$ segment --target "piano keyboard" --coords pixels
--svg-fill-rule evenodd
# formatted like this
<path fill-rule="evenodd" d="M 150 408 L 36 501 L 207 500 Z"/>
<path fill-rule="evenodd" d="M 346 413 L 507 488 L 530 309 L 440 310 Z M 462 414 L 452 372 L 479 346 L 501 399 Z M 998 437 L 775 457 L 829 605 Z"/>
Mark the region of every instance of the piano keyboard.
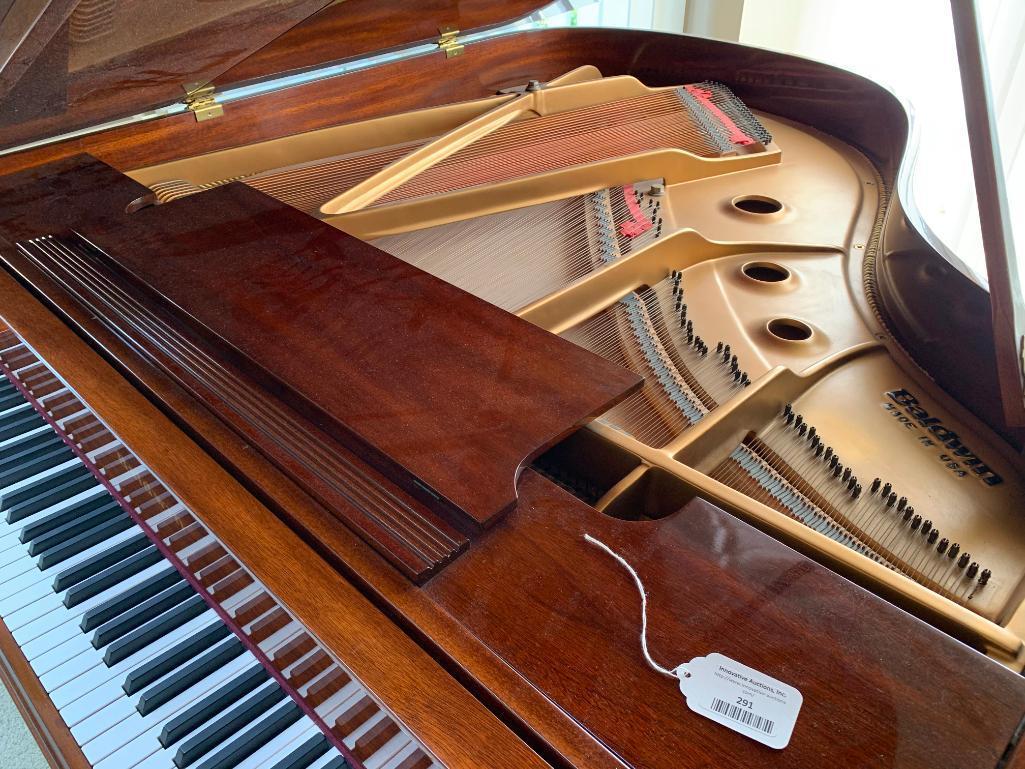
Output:
<path fill-rule="evenodd" d="M 90 764 L 98 769 L 343 769 L 428 769 L 439 765 L 230 553 L 11 331 L 0 332 L 0 423 L 0 615 Z"/>

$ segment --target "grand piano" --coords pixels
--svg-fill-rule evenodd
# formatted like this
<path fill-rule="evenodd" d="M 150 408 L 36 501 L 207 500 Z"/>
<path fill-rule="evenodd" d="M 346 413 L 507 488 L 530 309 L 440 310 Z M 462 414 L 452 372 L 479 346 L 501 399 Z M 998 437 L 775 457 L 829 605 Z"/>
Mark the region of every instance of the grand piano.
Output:
<path fill-rule="evenodd" d="M 1021 302 L 974 6 L 952 2 L 990 285 L 981 287 L 919 224 L 901 195 L 910 124 L 900 101 L 876 83 L 821 63 L 720 41 L 639 31 L 506 28 L 537 2 L 326 0 L 6 0 L 0 13 L 0 674 L 51 766 L 63 769 L 359 769 L 1025 766 L 1025 485 Z M 713 654 L 741 664 L 750 677 L 698 691 L 684 672 Z M 757 677 L 801 692 L 787 724 L 762 709 Z"/>

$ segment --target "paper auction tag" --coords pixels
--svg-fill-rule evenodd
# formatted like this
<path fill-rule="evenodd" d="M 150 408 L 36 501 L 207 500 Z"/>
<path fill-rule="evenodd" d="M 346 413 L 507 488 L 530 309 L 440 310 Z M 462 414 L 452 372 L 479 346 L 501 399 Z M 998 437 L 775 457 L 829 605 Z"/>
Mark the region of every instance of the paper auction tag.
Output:
<path fill-rule="evenodd" d="M 693 711 L 772 748 L 782 749 L 789 743 L 803 700 L 801 693 L 791 686 L 718 653 L 713 653 L 679 665 L 674 672 L 679 678 L 681 691 L 685 696 L 688 707 Z"/>

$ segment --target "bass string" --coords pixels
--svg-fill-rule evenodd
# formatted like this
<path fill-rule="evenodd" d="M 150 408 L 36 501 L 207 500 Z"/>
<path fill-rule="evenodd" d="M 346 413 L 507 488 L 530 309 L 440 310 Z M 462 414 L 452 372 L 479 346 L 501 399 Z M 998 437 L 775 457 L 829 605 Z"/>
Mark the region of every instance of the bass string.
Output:
<path fill-rule="evenodd" d="M 379 199 L 379 204 L 519 178 L 652 150 L 670 148 L 693 149 L 692 145 L 670 118 L 603 130 L 588 134 L 563 138 L 552 137 L 534 145 L 512 145 L 500 152 L 480 158 L 462 159 L 454 156 L 446 162 L 433 166 L 400 185 Z"/>

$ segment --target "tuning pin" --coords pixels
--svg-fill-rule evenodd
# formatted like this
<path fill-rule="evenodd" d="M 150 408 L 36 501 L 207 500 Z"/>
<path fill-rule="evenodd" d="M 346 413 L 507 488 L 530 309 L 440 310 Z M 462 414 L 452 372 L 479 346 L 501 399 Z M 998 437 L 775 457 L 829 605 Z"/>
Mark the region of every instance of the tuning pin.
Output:
<path fill-rule="evenodd" d="M 723 342 L 719 341 L 717 344 L 716 348 L 716 352 L 717 354 L 721 354 L 723 349 Z M 790 407 L 788 403 L 786 409 L 789 409 Z"/>
<path fill-rule="evenodd" d="M 881 484 L 881 479 L 877 477 L 874 480 L 871 485 L 870 492 L 873 495 L 878 492 Z"/>
<path fill-rule="evenodd" d="M 932 524 L 931 520 L 924 520 L 921 527 L 921 532 L 924 536 L 928 536 L 932 529 Z"/>
<path fill-rule="evenodd" d="M 833 448 L 828 446 L 823 457 L 823 461 L 829 461 L 834 455 Z"/>
<path fill-rule="evenodd" d="M 914 509 L 911 505 L 905 508 L 903 515 L 903 520 L 907 521 L 913 517 L 915 513 Z M 896 494 L 894 492 L 891 496 L 891 498 L 896 498 Z"/>
<path fill-rule="evenodd" d="M 745 372 L 744 372 L 741 379 L 741 383 L 746 386 L 746 385 L 750 384 L 751 379 L 750 381 L 749 375 Z"/>
<path fill-rule="evenodd" d="M 844 469 L 843 477 L 843 481 L 846 483 L 851 477 L 852 473 L 849 466 Z"/>
<path fill-rule="evenodd" d="M 939 536 L 939 531 L 936 529 L 932 529 L 928 534 L 927 542 L 931 545 L 935 543 Z"/>
<path fill-rule="evenodd" d="M 958 556 L 956 555 L 960 552 L 960 547 L 958 543 L 953 543 L 950 547 L 947 553 L 948 558 L 952 560 Z"/>
<path fill-rule="evenodd" d="M 979 570 L 979 566 L 977 562 L 972 562 L 968 569 L 966 573 L 966 578 L 973 578 L 977 575 Z"/>
<path fill-rule="evenodd" d="M 946 537 L 940 540 L 937 546 L 937 552 L 942 555 L 946 552 L 949 545 L 949 541 Z"/>
<path fill-rule="evenodd" d="M 857 499 L 861 496 L 862 492 L 862 487 L 860 484 L 856 484 L 852 492 L 851 493 L 852 499 Z"/>
<path fill-rule="evenodd" d="M 885 502 L 887 508 L 892 508 L 896 501 L 896 495 L 894 494 L 886 498 L 886 504 Z"/>
<path fill-rule="evenodd" d="M 682 297 L 677 297 L 675 305 L 675 311 L 679 314 L 683 308 L 683 304 Z"/>
<path fill-rule="evenodd" d="M 812 426 L 809 432 L 809 439 L 812 439 L 816 437 L 817 433 L 816 428 Z"/>
<path fill-rule="evenodd" d="M 794 420 L 795 414 L 791 411 L 785 414 L 785 422 L 788 426 L 792 424 Z"/>
<path fill-rule="evenodd" d="M 733 378 L 734 382 L 739 382 L 741 379 L 741 372 L 737 371 L 733 371 Z"/>
<path fill-rule="evenodd" d="M 825 446 L 823 443 L 819 442 L 815 449 L 815 454 L 816 458 L 820 458 L 825 450 Z"/>
<path fill-rule="evenodd" d="M 982 586 L 986 585 L 989 581 L 991 577 L 991 571 L 988 569 L 984 569 L 981 573 L 978 582 L 979 585 Z"/>
<path fill-rule="evenodd" d="M 958 560 L 957 564 L 958 568 L 963 569 L 967 567 L 971 560 L 971 557 L 969 553 L 963 553 Z"/>
<path fill-rule="evenodd" d="M 915 531 L 921 526 L 922 522 L 922 517 L 919 515 L 914 515 L 910 525 L 911 530 Z"/>
<path fill-rule="evenodd" d="M 907 504 L 907 500 L 906 497 L 901 497 L 899 500 L 897 509 L 899 511 L 903 511 Z"/>

